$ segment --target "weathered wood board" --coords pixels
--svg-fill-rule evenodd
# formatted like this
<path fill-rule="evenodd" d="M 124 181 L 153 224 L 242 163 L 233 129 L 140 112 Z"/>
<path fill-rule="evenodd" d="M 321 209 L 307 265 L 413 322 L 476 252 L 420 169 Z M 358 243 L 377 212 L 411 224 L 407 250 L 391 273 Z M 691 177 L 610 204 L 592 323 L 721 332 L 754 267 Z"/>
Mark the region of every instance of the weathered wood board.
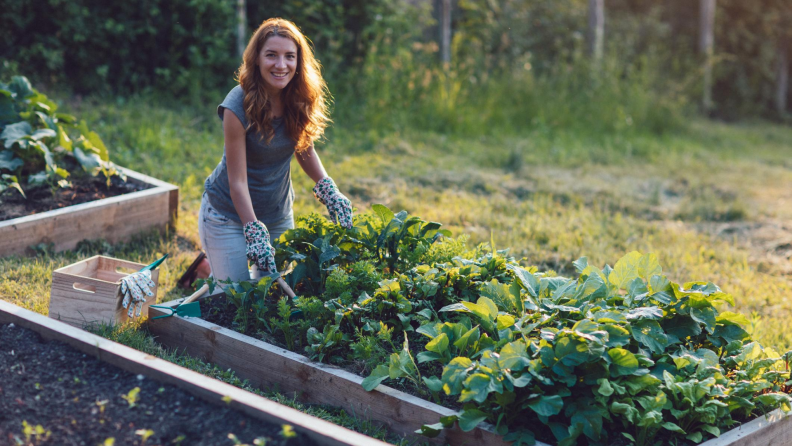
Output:
<path fill-rule="evenodd" d="M 700 446 L 787 446 L 792 445 L 792 414 L 785 414 L 779 409 L 758 418 L 722 434 L 719 438 L 712 439 L 699 445 Z"/>
<path fill-rule="evenodd" d="M 269 422 L 292 425 L 296 431 L 304 433 L 320 444 L 336 446 L 348 445 L 353 446 L 385 446 L 385 443 L 309 415 L 225 383 L 106 339 L 22 308 L 10 303 L 0 300 L 0 324 L 12 323 L 35 331 L 45 338 L 63 342 L 85 353 L 132 373 L 143 375 L 160 382 L 174 385 L 205 401 L 225 407 L 229 404 L 234 409 L 261 420 Z M 226 404 L 227 397 L 231 397 L 231 402 Z"/>
<path fill-rule="evenodd" d="M 95 256 L 53 271 L 49 310 L 49 317 L 63 321 L 79 328 L 92 323 L 103 323 L 111 325 L 125 322 L 128 318 L 128 311 L 122 307 L 122 296 L 120 290 L 120 280 L 129 273 L 137 271 L 147 265 L 103 256 Z M 141 316 L 148 316 L 148 307 L 155 302 L 157 293 L 159 269 L 155 269 L 152 273 L 152 280 L 156 286 L 152 289 L 153 296 L 147 298 L 142 308 Z"/>
<path fill-rule="evenodd" d="M 435 424 L 442 417 L 457 413 L 452 410 L 383 385 L 370 392 L 365 391 L 361 385 L 363 378 L 336 367 L 314 362 L 303 356 L 197 318 L 173 317 L 149 320 L 149 328 L 162 344 L 215 364 L 223 368 L 231 368 L 239 377 L 249 380 L 251 384 L 265 388 L 275 388 L 284 393 L 296 393 L 300 400 L 313 403 L 326 404 L 341 407 L 352 414 L 385 424 L 396 434 L 415 436 L 414 432 L 424 424 Z M 472 431 L 464 432 L 457 427 L 447 429 L 434 441 L 456 445 L 481 445 L 504 446 L 509 444 L 488 425 L 483 424 Z M 150 308 L 149 315 L 153 317 L 170 313 L 157 308 Z M 175 306 L 181 301 L 177 300 L 164 305 Z M 418 437 L 423 441 L 427 441 L 427 437 Z M 538 442 L 537 446 L 548 446 Z"/>
<path fill-rule="evenodd" d="M 120 168 L 127 176 L 128 181 L 139 184 L 146 184 L 155 186 L 149 189 L 58 209 L 0 222 L 0 256 L 23 255 L 27 253 L 30 246 L 46 243 L 54 243 L 55 251 L 61 251 L 75 248 L 78 242 L 87 239 L 105 239 L 112 243 L 122 241 L 139 232 L 155 228 L 163 230 L 167 227 L 174 225 L 178 210 L 178 187 L 128 169 Z"/>

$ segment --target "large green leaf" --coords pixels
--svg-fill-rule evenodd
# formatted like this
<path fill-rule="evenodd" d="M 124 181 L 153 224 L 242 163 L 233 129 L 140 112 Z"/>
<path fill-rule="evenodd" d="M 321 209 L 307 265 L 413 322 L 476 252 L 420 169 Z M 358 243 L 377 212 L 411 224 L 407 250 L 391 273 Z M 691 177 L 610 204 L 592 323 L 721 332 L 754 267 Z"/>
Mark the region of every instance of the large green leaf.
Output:
<path fill-rule="evenodd" d="M 17 158 L 11 150 L 4 150 L 0 152 L 0 169 L 8 170 L 13 172 L 18 168 L 24 164 L 24 163 L 21 159 Z"/>
<path fill-rule="evenodd" d="M 10 84 L 8 84 L 8 89 L 12 94 L 13 98 L 17 101 L 21 101 L 31 96 L 35 95 L 35 91 L 26 77 L 22 76 L 14 76 Z"/>
<path fill-rule="evenodd" d="M 466 432 L 473 430 L 477 425 L 486 420 L 487 414 L 481 410 L 475 409 L 466 409 L 461 412 L 458 418 L 458 421 L 460 429 Z"/>
<path fill-rule="evenodd" d="M 668 339 L 657 321 L 644 319 L 636 321 L 631 325 L 633 338 L 637 341 L 650 349 L 654 354 L 661 354 L 669 344 Z"/>
<path fill-rule="evenodd" d="M 627 350 L 619 348 L 614 348 L 607 351 L 613 363 L 619 366 L 624 367 L 634 368 L 639 366 L 638 360 L 633 353 Z"/>
<path fill-rule="evenodd" d="M 558 414 L 564 406 L 563 399 L 558 395 L 546 396 L 545 394 L 537 397 L 529 399 L 526 404 L 539 415 L 549 417 Z"/>
<path fill-rule="evenodd" d="M 385 365 L 378 365 L 372 372 L 369 376 L 362 381 L 362 386 L 366 391 L 370 391 L 377 387 L 380 383 L 389 377 L 389 367 Z"/>
<path fill-rule="evenodd" d="M 30 124 L 25 121 L 7 125 L 1 134 L 0 132 L 0 140 L 2 140 L 5 148 L 8 149 L 12 147 L 14 143 L 23 138 L 32 134 L 33 130 Z"/>
<path fill-rule="evenodd" d="M 394 213 L 389 209 L 385 206 L 381 204 L 372 204 L 372 210 L 380 219 L 383 224 L 386 224 L 391 221 L 394 217 Z"/>
<path fill-rule="evenodd" d="M 618 260 L 608 278 L 609 282 L 619 289 L 625 289 L 627 284 L 634 279 L 639 277 L 639 262 L 642 256 L 639 252 L 633 251 Z"/>
<path fill-rule="evenodd" d="M 445 353 L 448 350 L 449 340 L 448 336 L 444 333 L 440 333 L 440 334 L 428 343 L 426 345 L 426 349 L 431 352 L 434 352 L 441 355 Z"/>

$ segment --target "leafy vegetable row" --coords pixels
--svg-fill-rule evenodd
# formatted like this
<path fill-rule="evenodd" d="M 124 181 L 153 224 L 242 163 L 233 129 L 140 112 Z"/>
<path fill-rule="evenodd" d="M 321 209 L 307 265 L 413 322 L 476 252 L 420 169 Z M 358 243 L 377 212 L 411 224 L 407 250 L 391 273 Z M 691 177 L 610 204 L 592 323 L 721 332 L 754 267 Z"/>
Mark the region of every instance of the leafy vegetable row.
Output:
<path fill-rule="evenodd" d="M 744 316 L 716 308 L 735 301 L 711 282 L 675 283 L 665 276 L 655 255 L 630 252 L 612 267 L 597 268 L 582 258 L 575 262 L 578 278 L 565 278 L 523 267 L 505 251 L 492 252 L 485 246 L 468 249 L 463 238 L 452 240 L 440 225 L 374 205 L 374 213 L 360 216 L 351 230 L 339 229 L 317 215 L 300 218 L 298 228 L 283 235 L 275 257 L 280 265 L 292 264 L 294 271 L 286 277 L 301 296 L 295 303 L 282 297 L 277 306 L 266 304 L 274 292 L 269 281 L 235 284 L 226 290 L 236 310 L 237 328 L 283 342 L 291 349 L 303 348 L 312 359 L 346 365 L 368 376 L 362 384 L 369 391 L 386 380 L 460 409 L 459 416 L 447 417 L 420 430 L 429 437 L 458 422 L 465 431 L 486 420 L 514 444 L 533 444 L 536 438 L 566 446 L 585 438 L 589 444 L 652 444 L 675 439 L 698 443 L 756 414 L 779 408 L 790 410 L 790 353 L 782 355 L 751 340 Z"/>
<path fill-rule="evenodd" d="M 109 160 L 108 151 L 98 134 L 88 129 L 85 121 L 78 122 L 74 116 L 57 112 L 57 105 L 45 96 L 34 89 L 25 77 L 15 75 L 9 84 L 0 83 L 0 173 L 0 194 L 13 189 L 25 196 L 24 186 L 48 185 L 53 190 L 72 186 L 69 180 L 72 176 L 103 174 L 109 187 L 112 176 L 124 177 Z"/>

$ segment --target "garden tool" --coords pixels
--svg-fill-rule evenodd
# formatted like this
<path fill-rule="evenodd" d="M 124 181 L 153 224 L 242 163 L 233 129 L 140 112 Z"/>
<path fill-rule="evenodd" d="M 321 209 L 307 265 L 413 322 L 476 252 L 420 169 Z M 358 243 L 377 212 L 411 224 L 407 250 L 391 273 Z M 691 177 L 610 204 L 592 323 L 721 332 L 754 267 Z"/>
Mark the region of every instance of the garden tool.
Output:
<path fill-rule="evenodd" d="M 275 272 L 264 275 L 264 277 L 269 277 L 275 281 L 281 288 L 292 300 L 294 302 L 297 297 L 291 287 L 283 280 L 283 276 L 291 273 L 293 269 L 293 265 L 290 265 L 284 272 Z M 297 319 L 302 318 L 302 310 L 296 309 L 290 313 L 290 319 Z M 256 278 L 259 276 L 257 268 L 255 264 L 251 270 L 252 277 Z"/>
<path fill-rule="evenodd" d="M 138 272 L 128 275 L 121 280 L 121 291 L 123 296 L 122 303 L 123 308 L 128 308 L 128 317 L 139 317 L 146 299 L 144 295 L 152 298 L 155 285 L 151 278 L 151 272 L 159 266 L 168 256 L 166 253 L 164 256 L 139 270 Z"/>
<path fill-rule="evenodd" d="M 170 312 L 169 314 L 153 317 L 152 319 L 171 317 L 175 314 L 184 317 L 201 317 L 200 303 L 194 301 L 209 290 L 209 284 L 205 284 L 194 293 L 188 297 L 180 304 L 174 308 L 164 305 L 152 305 L 151 307 Z"/>

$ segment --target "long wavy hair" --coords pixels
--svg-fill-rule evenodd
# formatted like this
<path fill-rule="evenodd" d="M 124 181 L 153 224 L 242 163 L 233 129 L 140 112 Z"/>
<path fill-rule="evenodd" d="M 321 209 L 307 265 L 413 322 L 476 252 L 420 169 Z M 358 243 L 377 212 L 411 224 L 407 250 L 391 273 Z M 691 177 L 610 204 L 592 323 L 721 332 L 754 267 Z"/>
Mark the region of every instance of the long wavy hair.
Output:
<path fill-rule="evenodd" d="M 243 54 L 243 61 L 238 71 L 238 80 L 244 92 L 244 107 L 249 129 L 260 132 L 261 136 L 269 143 L 274 135 L 271 100 L 258 66 L 258 58 L 268 38 L 278 36 L 290 39 L 297 45 L 297 67 L 293 78 L 281 92 L 286 133 L 296 144 L 295 150 L 300 153 L 306 150 L 318 139 L 322 136 L 326 127 L 330 121 L 327 102 L 328 91 L 326 83 L 321 74 L 321 66 L 315 57 L 308 41 L 293 22 L 279 18 L 272 18 L 263 22 L 252 36 Z"/>

